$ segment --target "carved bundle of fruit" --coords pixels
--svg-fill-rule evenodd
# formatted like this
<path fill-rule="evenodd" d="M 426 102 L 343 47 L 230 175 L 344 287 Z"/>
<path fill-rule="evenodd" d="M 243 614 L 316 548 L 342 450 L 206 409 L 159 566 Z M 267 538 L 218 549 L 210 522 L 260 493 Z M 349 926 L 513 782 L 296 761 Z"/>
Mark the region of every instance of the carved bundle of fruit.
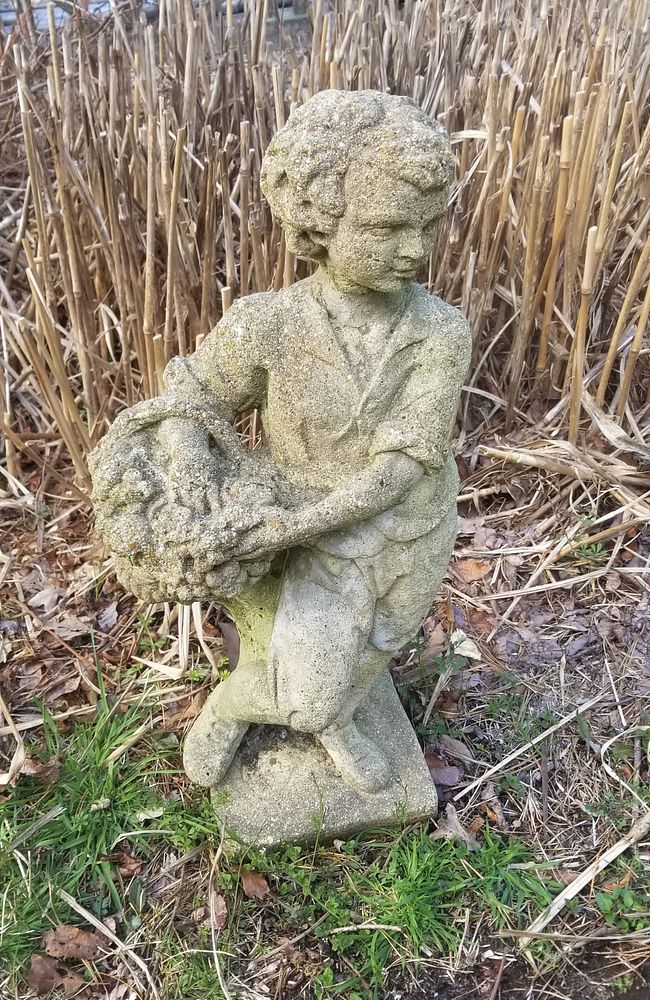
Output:
<path fill-rule="evenodd" d="M 276 507 L 281 490 L 276 477 L 262 455 L 249 452 L 239 442 L 230 425 L 205 403 L 167 396 L 142 402 L 121 414 L 90 458 L 97 531 L 114 555 L 117 576 L 126 588 L 145 600 L 191 602 L 195 600 L 233 596 L 269 572 L 273 554 L 237 559 L 237 544 L 250 528 L 264 520 L 265 509 Z M 197 460 L 188 479 L 186 463 L 182 478 L 175 475 L 174 454 L 164 429 L 179 419 L 197 431 Z"/>

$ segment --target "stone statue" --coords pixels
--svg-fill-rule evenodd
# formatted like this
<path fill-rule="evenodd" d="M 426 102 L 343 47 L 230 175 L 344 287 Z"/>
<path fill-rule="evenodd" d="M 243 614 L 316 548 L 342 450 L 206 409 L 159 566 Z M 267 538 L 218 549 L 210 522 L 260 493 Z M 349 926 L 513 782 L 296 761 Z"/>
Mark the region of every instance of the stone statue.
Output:
<path fill-rule="evenodd" d="M 266 150 L 261 185 L 291 251 L 318 264 L 314 275 L 280 291 L 255 294 L 235 302 L 195 354 L 168 363 L 163 396 L 139 404 L 121 414 L 91 459 L 98 531 L 115 554 L 118 576 L 136 595 L 151 601 L 216 599 L 231 612 L 241 636 L 240 665 L 214 689 L 185 742 L 184 765 L 191 780 L 227 793 L 219 799 L 236 834 L 259 844 L 309 838 L 309 823 L 336 837 L 347 830 L 435 812 L 435 795 L 416 740 L 389 679 L 387 666 L 394 653 L 415 636 L 434 600 L 454 544 L 458 477 L 448 443 L 471 350 L 468 324 L 457 310 L 429 294 L 413 280 L 430 254 L 446 204 L 453 163 L 447 133 L 409 99 L 372 92 L 324 91 L 296 110 Z M 234 417 L 251 406 L 260 408 L 264 441 L 259 451 L 245 450 L 230 425 Z M 283 728 L 248 734 L 251 724 Z"/>

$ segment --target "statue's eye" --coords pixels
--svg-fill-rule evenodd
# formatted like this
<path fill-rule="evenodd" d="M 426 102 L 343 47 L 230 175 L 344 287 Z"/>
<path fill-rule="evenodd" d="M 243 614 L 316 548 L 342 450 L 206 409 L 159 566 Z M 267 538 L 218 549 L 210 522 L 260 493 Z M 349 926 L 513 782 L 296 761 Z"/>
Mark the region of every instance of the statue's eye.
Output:
<path fill-rule="evenodd" d="M 396 231 L 399 227 L 388 224 L 384 225 L 377 225 L 370 227 L 370 231 L 375 235 L 380 236 L 386 236 L 390 235 Z"/>

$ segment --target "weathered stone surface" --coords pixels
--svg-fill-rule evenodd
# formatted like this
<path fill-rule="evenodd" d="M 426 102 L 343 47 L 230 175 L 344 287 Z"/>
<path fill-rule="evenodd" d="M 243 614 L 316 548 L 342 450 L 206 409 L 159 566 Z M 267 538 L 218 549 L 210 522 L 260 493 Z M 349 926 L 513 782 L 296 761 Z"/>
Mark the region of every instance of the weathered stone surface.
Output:
<path fill-rule="evenodd" d="M 275 725 L 315 736 L 350 791 L 332 783 L 331 835 L 352 802 L 364 803 L 363 823 L 385 822 L 399 769 L 386 733 L 358 725 L 371 691 L 394 653 L 416 634 L 435 597 L 454 544 L 458 474 L 448 443 L 471 348 L 468 325 L 457 310 L 429 294 L 413 280 L 429 257 L 446 203 L 452 163 L 448 135 L 409 99 L 372 92 L 350 93 L 327 91 L 296 110 L 270 144 L 263 163 L 262 187 L 291 251 L 318 263 L 314 275 L 277 292 L 249 295 L 234 304 L 193 356 L 169 362 L 162 398 L 141 403 L 120 417 L 92 458 L 97 527 L 115 554 L 119 578 L 138 595 L 153 601 L 216 599 L 231 612 L 241 635 L 239 667 L 213 691 L 185 742 L 184 763 L 191 780 L 213 788 L 242 763 L 236 754 L 250 724 Z M 260 451 L 246 452 L 231 429 L 231 418 L 252 406 L 260 410 L 264 433 Z M 235 782 L 230 807 L 240 826 L 253 803 L 243 782 Z M 278 808 L 290 812 L 279 781 L 285 765 L 278 763 Z"/>
<path fill-rule="evenodd" d="M 225 778 L 214 790 L 215 809 L 231 837 L 246 844 L 273 847 L 286 842 L 311 843 L 318 839 L 326 842 L 371 827 L 390 827 L 406 822 L 436 817 L 437 796 L 417 740 L 389 677 L 386 673 L 376 684 L 366 702 L 358 709 L 357 724 L 363 733 L 383 748 L 396 777 L 388 787 L 375 794 L 362 793 L 353 789 L 340 777 L 323 747 L 313 736 L 285 728 L 263 726 L 250 728 Z"/>

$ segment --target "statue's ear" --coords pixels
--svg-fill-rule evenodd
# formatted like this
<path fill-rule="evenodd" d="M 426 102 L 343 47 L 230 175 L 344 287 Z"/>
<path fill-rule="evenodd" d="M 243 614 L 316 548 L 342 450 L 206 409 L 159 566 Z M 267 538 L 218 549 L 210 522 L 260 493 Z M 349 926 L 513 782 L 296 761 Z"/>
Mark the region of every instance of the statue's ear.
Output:
<path fill-rule="evenodd" d="M 325 256 L 328 240 L 328 235 L 321 231 L 292 226 L 285 226 L 285 231 L 288 248 L 299 257 L 320 261 Z"/>
<path fill-rule="evenodd" d="M 317 230 L 312 230 L 304 231 L 304 237 L 307 239 L 316 247 L 322 248 L 324 250 L 326 249 L 329 241 L 329 237 L 327 233 Z"/>

